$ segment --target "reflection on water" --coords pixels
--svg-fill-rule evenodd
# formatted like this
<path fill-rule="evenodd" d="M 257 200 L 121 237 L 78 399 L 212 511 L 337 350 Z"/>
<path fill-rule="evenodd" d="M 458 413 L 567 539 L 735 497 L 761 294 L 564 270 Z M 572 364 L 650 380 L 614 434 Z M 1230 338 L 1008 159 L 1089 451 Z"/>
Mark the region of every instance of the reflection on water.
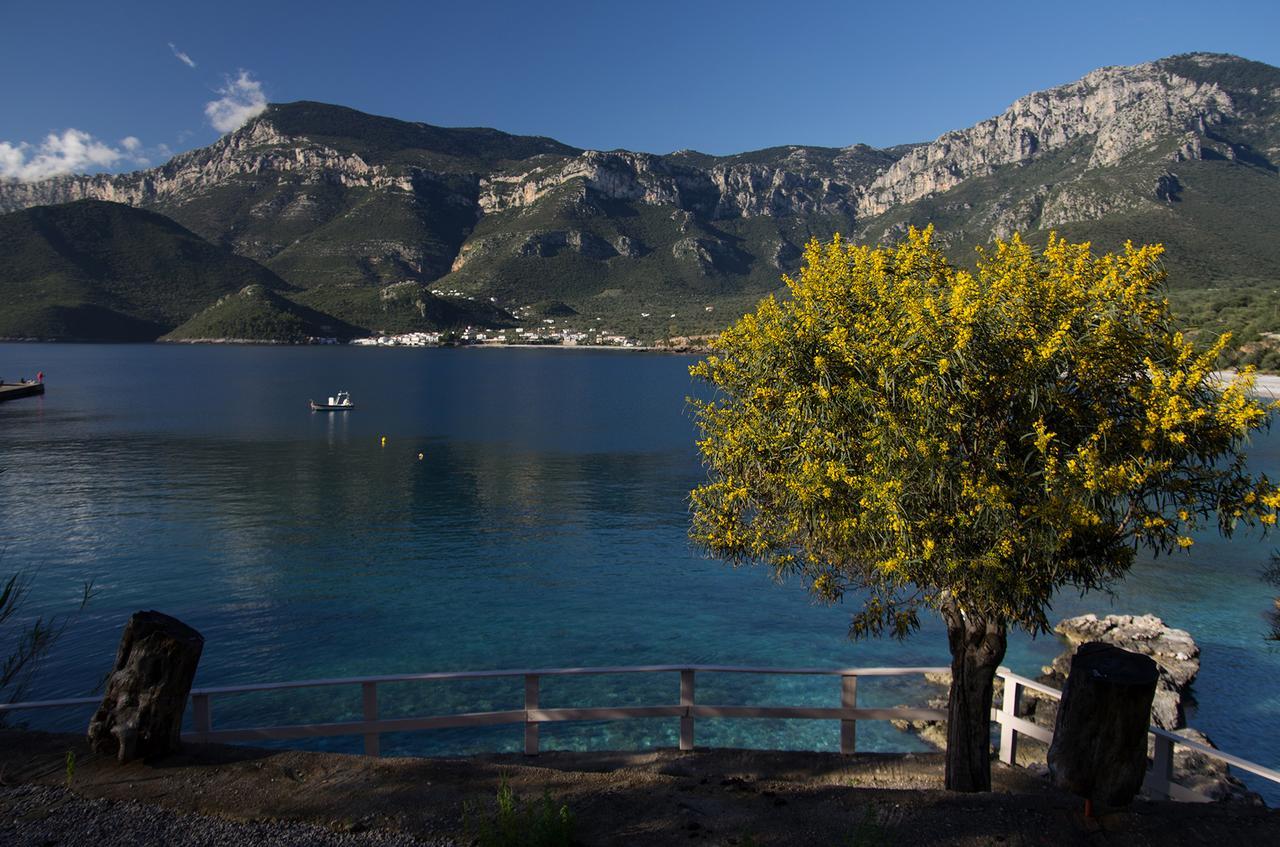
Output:
<path fill-rule="evenodd" d="M 935 621 L 908 642 L 846 640 L 848 609 L 814 606 L 798 587 L 773 585 L 761 571 L 732 569 L 701 557 L 686 544 L 687 492 L 702 478 L 683 398 L 693 391 L 686 358 L 606 352 L 50 345 L 0 345 L 0 373 L 47 372 L 48 395 L 0 405 L 0 537 L 4 569 L 37 568 L 39 611 L 73 608 L 82 578 L 96 578 L 101 593 L 60 644 L 32 695 L 77 695 L 92 689 L 110 665 L 123 619 L 138 608 L 159 608 L 197 626 L 208 638 L 197 684 L 441 670 L 664 663 L 836 666 L 947 664 L 945 640 Z M 1224 747 L 1273 765 L 1280 761 L 1280 740 L 1260 730 L 1280 715 L 1280 657 L 1262 642 L 1270 597 L 1256 575 L 1271 547 L 1253 536 L 1228 543 L 1206 536 L 1193 555 L 1142 563 L 1113 599 L 1062 597 L 1057 613 L 1153 611 L 1194 634 L 1204 650 L 1195 722 Z M 231 698 L 214 704 L 220 725 L 356 717 L 358 692 L 323 689 Z M 383 695 L 385 715 L 510 708 L 519 704 L 519 680 L 390 686 Z M 547 681 L 542 701 L 555 706 L 674 702 L 679 680 L 667 675 Z M 721 702 L 836 705 L 839 686 L 829 679 L 724 677 L 699 680 L 700 695 Z M 836 727 L 814 721 L 699 721 L 700 743 L 835 749 Z M 655 746 L 675 743 L 676 722 L 657 720 L 543 727 L 546 747 Z M 383 748 L 397 753 L 517 749 L 520 728 L 397 734 Z M 1054 639 L 1012 638 L 1008 664 L 1032 675 L 1059 649 Z M 859 700 L 884 705 L 919 701 L 924 693 L 914 681 L 880 680 L 859 687 Z M 859 744 L 869 749 L 912 749 L 916 743 L 877 721 L 859 728 Z M 349 389 L 358 409 L 336 414 L 309 413 L 306 400 Z M 1258 467 L 1280 469 L 1280 440 L 1268 437 L 1254 450 Z M 78 726 L 82 716 L 38 719 Z M 340 749 L 358 749 L 354 739 L 330 742 Z"/>

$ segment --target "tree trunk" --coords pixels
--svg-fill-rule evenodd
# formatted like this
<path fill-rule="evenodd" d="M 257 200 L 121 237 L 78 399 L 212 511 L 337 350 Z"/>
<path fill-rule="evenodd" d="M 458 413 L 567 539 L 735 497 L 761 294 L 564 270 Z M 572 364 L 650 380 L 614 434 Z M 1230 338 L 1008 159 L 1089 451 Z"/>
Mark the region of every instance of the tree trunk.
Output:
<path fill-rule="evenodd" d="M 941 609 L 947 628 L 951 657 L 951 681 L 948 711 L 945 789 L 963 792 L 989 791 L 991 787 L 990 764 L 991 737 L 990 720 L 995 674 L 1005 654 L 1007 643 L 1006 623 L 1001 619 L 989 619 L 966 613 L 951 604 Z"/>
<path fill-rule="evenodd" d="M 122 635 L 114 668 L 108 679 L 104 699 L 89 724 L 88 738 L 91 749 L 100 754 L 115 756 L 120 763 L 165 755 L 179 749 L 182 717 L 204 643 L 203 637 L 195 630 L 175 618 L 153 611 L 140 611 L 131 616 Z"/>
<path fill-rule="evenodd" d="M 1151 658 L 1100 642 L 1089 642 L 1081 645 L 1073 656 L 1069 675 L 1063 690 L 1047 761 L 1054 783 L 1101 806 L 1112 808 L 1127 806 L 1142 787 L 1147 765 L 1147 737 L 1151 707 L 1160 671 Z"/>

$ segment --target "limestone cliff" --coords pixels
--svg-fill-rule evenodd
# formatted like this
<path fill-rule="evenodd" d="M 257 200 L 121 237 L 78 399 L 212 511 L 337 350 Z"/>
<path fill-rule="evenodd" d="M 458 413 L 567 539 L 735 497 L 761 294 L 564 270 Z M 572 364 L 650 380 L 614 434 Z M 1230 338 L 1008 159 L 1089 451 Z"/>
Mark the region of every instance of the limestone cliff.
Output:
<path fill-rule="evenodd" d="M 357 154 L 346 155 L 305 138 L 287 136 L 279 132 L 268 119 L 257 119 L 208 147 L 184 153 L 157 168 L 120 175 L 64 176 L 32 183 L 0 183 L 0 211 L 87 199 L 96 199 L 145 207 L 170 198 L 180 200 L 184 195 L 248 176 L 300 174 L 304 181 L 328 182 L 349 187 L 412 191 L 412 185 L 405 175 L 393 173 L 384 167 L 371 166 Z"/>
<path fill-rule="evenodd" d="M 1187 150 L 1193 150 L 1197 139 L 1226 119 L 1238 116 L 1230 96 L 1217 82 L 1200 83 L 1179 75 L 1161 61 L 1130 67 L 1113 67 L 1096 70 L 1076 82 L 1027 95 L 999 115 L 967 129 L 950 132 L 902 157 L 868 186 L 857 208 L 862 216 L 878 215 L 893 207 L 948 190 L 971 177 L 991 175 L 1000 167 L 1019 164 L 1063 149 L 1074 142 L 1086 140 L 1088 154 L 1082 169 L 1113 165 L 1143 145 L 1189 134 Z M 1232 60 L 1228 57 L 1200 55 L 1191 60 L 1205 67 Z"/>

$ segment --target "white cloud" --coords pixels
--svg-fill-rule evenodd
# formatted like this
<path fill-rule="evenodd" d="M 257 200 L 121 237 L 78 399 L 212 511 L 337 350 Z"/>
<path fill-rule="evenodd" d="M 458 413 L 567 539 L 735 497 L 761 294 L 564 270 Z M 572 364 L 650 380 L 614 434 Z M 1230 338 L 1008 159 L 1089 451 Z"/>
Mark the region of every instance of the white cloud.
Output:
<path fill-rule="evenodd" d="M 191 68 L 195 68 L 197 64 L 188 54 L 178 49 L 173 42 L 169 42 L 168 45 L 176 58 Z"/>
<path fill-rule="evenodd" d="M 266 109 L 267 101 L 260 82 L 251 78 L 249 71 L 241 70 L 236 78 L 225 78 L 225 86 L 216 90 L 221 97 L 206 104 L 205 113 L 211 125 L 220 132 L 233 131 Z"/>
<path fill-rule="evenodd" d="M 0 141 L 0 180 L 15 180 L 21 182 L 31 182 L 58 176 L 118 168 L 122 166 L 143 167 L 149 166 L 155 158 L 170 159 L 174 153 L 164 144 L 149 148 L 144 146 L 140 139 L 131 135 L 122 138 L 116 146 L 112 146 L 81 130 L 71 128 L 60 133 L 51 133 L 38 143 Z"/>
<path fill-rule="evenodd" d="M 26 156 L 20 146 L 14 146 L 7 142 L 0 142 L 0 177 L 9 177 L 11 173 L 16 173 L 21 167 Z"/>
<path fill-rule="evenodd" d="M 38 146 L 22 142 L 16 143 L 0 142 L 0 177 L 26 182 L 95 169 L 109 168 L 124 160 L 132 159 L 127 154 L 96 139 L 87 132 L 72 128 L 65 130 L 62 134 L 50 133 Z"/>

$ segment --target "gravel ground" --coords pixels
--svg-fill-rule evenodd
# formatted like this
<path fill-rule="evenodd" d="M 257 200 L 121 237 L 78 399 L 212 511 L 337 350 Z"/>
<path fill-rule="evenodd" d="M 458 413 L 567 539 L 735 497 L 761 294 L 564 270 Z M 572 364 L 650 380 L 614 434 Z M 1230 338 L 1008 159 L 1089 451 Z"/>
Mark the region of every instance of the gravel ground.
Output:
<path fill-rule="evenodd" d="M 454 841 L 425 841 L 400 833 L 377 830 L 362 832 L 338 832 L 313 824 L 283 821 L 241 823 L 211 816 L 180 813 L 164 807 L 132 801 L 118 801 L 84 798 L 60 787 L 23 785 L 0 788 L 0 843 L 9 847 L 53 847 L 57 845 L 94 845 L 98 847 L 236 847 L 261 844 L 265 847 L 453 847 Z"/>
<path fill-rule="evenodd" d="M 548 752 L 533 758 L 512 754 L 450 758 L 378 758 L 328 753 L 195 744 L 161 761 L 124 764 L 91 753 L 80 736 L 0 731 L 0 845 L 470 845 L 467 807 L 485 818 L 499 785 L 506 783 L 526 803 L 547 796 L 572 811 L 576 845 L 747 847 L 844 847 L 906 844 L 917 847 L 1195 847 L 1202 845 L 1280 845 L 1280 810 L 1233 804 L 1188 804 L 1137 800 L 1131 807 L 1085 820 L 1080 799 L 1060 792 L 1027 769 L 994 764 L 992 793 L 958 794 L 941 790 L 943 760 L 939 754 L 834 754 L 716 749 L 578 753 Z M 66 790 L 66 753 L 75 754 L 74 778 Z"/>

